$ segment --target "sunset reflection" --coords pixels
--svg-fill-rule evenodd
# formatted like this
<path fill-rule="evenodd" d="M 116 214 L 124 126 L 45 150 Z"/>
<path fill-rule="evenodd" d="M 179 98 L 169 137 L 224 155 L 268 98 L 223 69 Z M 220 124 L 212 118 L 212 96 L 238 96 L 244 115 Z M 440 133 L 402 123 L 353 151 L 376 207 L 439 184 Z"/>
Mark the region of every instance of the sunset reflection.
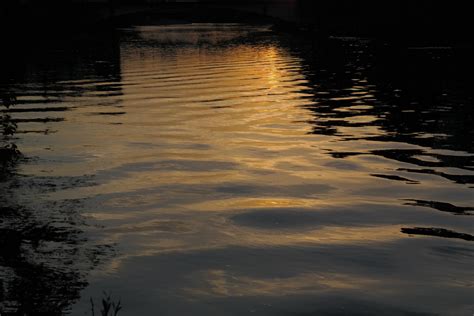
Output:
<path fill-rule="evenodd" d="M 332 53 L 314 53 L 316 44 L 274 33 L 268 25 L 194 24 L 128 27 L 117 30 L 114 54 L 78 65 L 82 75 L 64 75 L 53 83 L 24 83 L 18 90 L 18 111 L 11 111 L 23 134 L 18 141 L 28 162 L 18 166 L 18 180 L 8 180 L 10 189 L 23 199 L 27 190 L 35 187 L 41 211 L 48 205 L 74 205 L 61 221 L 76 223 L 84 237 L 84 247 L 104 247 L 111 255 L 87 270 L 88 285 L 72 307 L 76 313 L 89 312 L 90 299 L 111 288 L 129 307 L 128 316 L 136 311 L 188 316 L 196 308 L 198 315 L 236 315 L 254 310 L 263 315 L 289 310 L 320 313 L 337 310 L 337 302 L 362 309 L 374 302 L 377 311 L 387 307 L 393 314 L 444 311 L 443 299 L 460 302 L 456 313 L 464 311 L 470 303 L 469 291 L 472 266 L 472 221 L 473 153 L 458 136 L 459 131 L 442 124 L 435 114 L 444 104 L 460 126 L 467 120 L 444 95 L 437 104 L 418 109 L 421 100 L 408 92 L 402 95 L 395 79 L 397 69 L 373 74 L 393 60 L 374 60 L 370 40 L 359 38 L 333 38 L 327 41 Z"/>

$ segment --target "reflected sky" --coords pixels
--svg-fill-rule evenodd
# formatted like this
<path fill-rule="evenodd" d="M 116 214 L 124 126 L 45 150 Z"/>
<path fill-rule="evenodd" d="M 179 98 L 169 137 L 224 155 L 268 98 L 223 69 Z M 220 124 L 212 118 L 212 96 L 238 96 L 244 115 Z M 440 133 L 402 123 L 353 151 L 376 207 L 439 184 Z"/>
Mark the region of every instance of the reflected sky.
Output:
<path fill-rule="evenodd" d="M 16 86 L 18 104 L 10 111 L 19 126 L 17 144 L 29 159 L 18 166 L 18 174 L 30 187 L 17 187 L 14 192 L 45 203 L 80 201 L 78 212 L 88 224 L 80 227 L 93 244 L 114 245 L 115 255 L 90 271 L 81 298 L 72 308 L 71 315 L 83 315 L 89 311 L 89 297 L 98 297 L 105 290 L 122 299 L 124 315 L 350 315 L 472 315 L 474 249 L 472 245 L 474 197 L 473 193 L 474 163 L 471 100 L 461 87 L 451 87 L 449 77 L 440 85 L 433 69 L 441 69 L 454 58 L 444 50 L 418 50 L 394 56 L 365 39 L 335 38 L 323 43 L 274 35 L 268 28 L 236 25 L 192 25 L 120 29 L 114 58 L 95 57 L 77 62 L 82 70 L 74 76 L 51 75 L 55 80 L 38 79 L 44 68 L 35 71 Z M 45 183 L 47 179 L 55 184 L 50 190 L 30 190 Z"/>

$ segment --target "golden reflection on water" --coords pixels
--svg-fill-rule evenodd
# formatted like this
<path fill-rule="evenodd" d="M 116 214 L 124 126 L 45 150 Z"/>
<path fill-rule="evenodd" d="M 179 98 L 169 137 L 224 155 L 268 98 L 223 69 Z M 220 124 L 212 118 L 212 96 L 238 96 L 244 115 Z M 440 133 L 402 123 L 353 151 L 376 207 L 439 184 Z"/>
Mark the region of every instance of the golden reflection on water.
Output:
<path fill-rule="evenodd" d="M 58 132 L 47 136 L 47 140 L 32 136 L 24 141 L 28 153 L 47 158 L 21 168 L 24 174 L 56 176 L 91 176 L 86 185 L 63 188 L 47 194 L 44 198 L 53 201 L 85 199 L 84 215 L 95 225 L 86 229 L 94 239 L 118 245 L 118 255 L 94 273 L 94 279 L 148 266 L 127 267 L 136 257 L 158 258 L 162 256 L 234 249 L 297 249 L 301 247 L 379 247 L 405 241 L 410 237 L 400 233 L 400 228 L 424 222 L 434 226 L 442 223 L 469 231 L 469 224 L 462 219 L 407 206 L 402 199 L 413 198 L 431 200 L 436 196 L 453 203 L 460 198 L 465 205 L 474 204 L 474 198 L 469 188 L 456 186 L 437 174 L 405 173 L 397 169 L 408 167 L 410 163 L 368 153 L 383 149 L 427 149 L 417 145 L 392 141 L 372 141 L 365 138 L 387 134 L 376 122 L 382 118 L 370 113 L 374 99 L 373 88 L 365 78 L 354 78 L 349 96 L 331 97 L 332 102 L 351 102 L 351 106 L 342 106 L 336 111 L 356 114 L 345 119 L 346 125 L 339 126 L 338 134 L 312 133 L 315 116 L 307 107 L 319 105 L 314 93 L 319 91 L 305 76 L 304 61 L 276 41 L 265 41 L 251 44 L 234 39 L 249 34 L 249 30 L 213 30 L 210 35 L 202 30 L 189 34 L 197 25 L 189 29 L 149 27 L 124 31 L 120 49 L 120 79 L 108 81 L 80 80 L 62 82 L 66 86 L 95 89 L 62 101 L 74 108 L 64 114 L 65 120 L 54 125 Z M 196 278 L 205 280 L 201 287 L 182 286 L 177 292 L 200 296 L 284 295 L 319 292 L 323 289 L 361 289 L 385 282 L 384 277 L 340 273 L 335 270 L 325 273 L 313 273 L 309 264 L 285 279 L 244 276 L 234 279 L 220 269 L 202 267 Z M 372 174 L 393 175 L 395 170 L 411 181 L 391 181 Z M 328 154 L 351 152 L 364 154 L 335 159 Z M 321 113 L 316 124 L 334 119 Z M 45 141 L 52 147 L 44 150 Z"/>
<path fill-rule="evenodd" d="M 296 277 L 265 279 L 261 279 L 242 277 L 237 278 L 221 270 L 214 270 L 212 271 L 207 271 L 207 275 L 202 278 L 208 279 L 208 287 L 206 291 L 201 288 L 193 289 L 187 289 L 190 294 L 197 297 L 215 296 L 219 297 L 260 296 L 284 296 L 297 294 L 301 295 L 314 294 L 319 294 L 325 291 L 338 290 L 375 289 L 380 281 L 364 278 L 359 278 L 348 275 L 332 274 L 324 274 L 308 273 L 300 275 Z"/>
<path fill-rule="evenodd" d="M 239 212 L 258 209 L 303 208 L 317 212 L 322 209 L 377 202 L 395 206 L 414 189 L 421 195 L 443 187 L 438 178 L 426 180 L 424 176 L 409 175 L 411 179 L 425 181 L 421 188 L 374 178 L 369 174 L 404 166 L 404 163 L 373 156 L 354 156 L 338 162 L 327 157 L 328 151 L 354 152 L 380 148 L 380 143 L 371 141 L 341 142 L 333 135 L 310 135 L 312 114 L 304 107 L 315 102 L 308 99 L 310 84 L 303 74 L 302 61 L 275 43 L 252 45 L 237 42 L 212 48 L 216 43 L 228 41 L 230 37 L 219 32 L 204 36 L 201 29 L 198 35 L 189 37 L 187 32 L 149 27 L 141 28 L 134 39 L 121 43 L 121 82 L 68 82 L 72 85 L 101 85 L 104 89 L 82 96 L 77 102 L 82 105 L 75 108 L 59 133 L 50 136 L 49 142 L 71 155 L 85 157 L 75 162 L 55 165 L 51 175 L 94 175 L 94 185 L 57 191 L 49 195 L 51 199 L 79 199 L 95 197 L 96 202 L 86 214 L 113 227 L 102 232 L 108 240 L 124 243 L 128 235 L 145 235 L 153 232 L 168 235 L 184 250 L 199 247 L 223 247 L 228 244 L 287 246 L 305 242 L 330 243 L 345 243 L 402 238 L 398 224 L 411 222 L 402 220 L 395 225 L 368 227 L 320 227 L 316 230 L 288 231 L 284 235 L 268 230 L 249 230 L 224 219 Z M 348 97 L 332 97 L 336 101 L 353 101 L 355 105 L 338 111 L 363 111 L 360 115 L 347 118 L 348 123 L 364 123 L 362 127 L 340 127 L 340 133 L 356 139 L 383 133 L 377 125 L 369 125 L 381 118 L 363 114 L 373 96 L 365 79 L 356 79 Z M 191 243 L 179 228 L 173 235 L 173 228 L 163 229 L 158 223 L 177 220 L 193 227 Z M 156 248 L 139 237 L 139 244 L 125 246 L 138 255 L 159 252 L 161 241 Z M 412 149 L 413 145 L 386 142 L 383 146 Z M 111 104 L 105 111 L 100 105 L 104 93 Z M 111 87 L 118 89 L 119 93 L 106 95 Z M 374 194 L 380 187 L 384 188 L 385 195 Z M 197 213 L 217 213 L 213 217 Z M 96 115 L 104 112 L 118 115 Z"/>

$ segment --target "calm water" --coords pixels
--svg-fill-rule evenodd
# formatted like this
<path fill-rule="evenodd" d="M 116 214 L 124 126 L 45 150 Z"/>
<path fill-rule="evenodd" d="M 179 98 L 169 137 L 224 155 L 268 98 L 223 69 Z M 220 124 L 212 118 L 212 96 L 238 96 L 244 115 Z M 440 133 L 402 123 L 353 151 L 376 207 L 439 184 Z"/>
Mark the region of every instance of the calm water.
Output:
<path fill-rule="evenodd" d="M 104 290 L 123 301 L 122 315 L 470 315 L 474 312 L 474 190 L 474 112 L 469 77 L 457 64 L 453 49 L 448 47 L 392 49 L 365 39 L 336 38 L 320 43 L 276 35 L 263 27 L 200 24 L 196 25 L 139 27 L 119 30 L 115 38 L 73 52 L 56 49 L 15 66 L 1 87 L 3 93 L 17 97 L 8 114 L 19 125 L 13 140 L 25 157 L 1 176 L 0 253 L 0 310 L 2 314 L 90 315 L 90 297 L 98 304 Z"/>

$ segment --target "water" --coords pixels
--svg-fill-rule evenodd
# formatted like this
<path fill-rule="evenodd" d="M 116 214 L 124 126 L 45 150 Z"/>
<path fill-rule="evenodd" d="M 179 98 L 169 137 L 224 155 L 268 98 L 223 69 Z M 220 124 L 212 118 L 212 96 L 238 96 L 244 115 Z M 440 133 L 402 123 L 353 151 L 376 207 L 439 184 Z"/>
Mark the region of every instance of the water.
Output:
<path fill-rule="evenodd" d="M 361 38 L 335 38 L 320 43 L 272 33 L 264 26 L 194 24 L 190 25 L 141 27 L 119 30 L 117 36 L 75 53 L 59 49 L 29 60 L 21 69 L 13 67 L 10 79 L 1 89 L 17 96 L 9 114 L 19 126 L 13 140 L 25 157 L 2 175 L 2 210 L 0 225 L 0 309 L 5 313 L 90 315 L 90 297 L 98 303 L 105 290 L 125 306 L 119 315 L 471 315 L 474 311 L 473 238 L 474 189 L 474 124 L 469 78 L 450 47 L 398 50 Z"/>

